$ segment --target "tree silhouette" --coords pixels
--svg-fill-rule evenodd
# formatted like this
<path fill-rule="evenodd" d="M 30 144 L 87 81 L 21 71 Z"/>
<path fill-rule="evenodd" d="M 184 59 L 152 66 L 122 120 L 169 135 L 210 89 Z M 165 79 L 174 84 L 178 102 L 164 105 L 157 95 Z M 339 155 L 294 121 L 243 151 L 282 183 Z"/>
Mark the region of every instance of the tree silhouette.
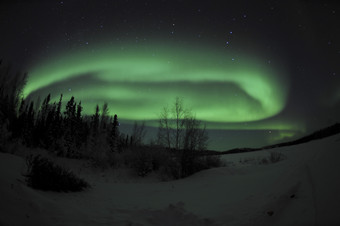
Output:
<path fill-rule="evenodd" d="M 119 124 L 117 115 L 115 113 L 112 124 L 111 125 L 111 129 L 110 133 L 109 138 L 110 147 L 112 152 L 116 152 L 118 151 L 118 147 L 119 131 Z"/>
<path fill-rule="evenodd" d="M 137 122 L 135 122 L 133 128 L 131 138 L 131 146 L 141 146 L 143 144 L 143 140 L 146 134 L 145 125 L 144 121 L 140 126 Z"/>
<path fill-rule="evenodd" d="M 195 152 L 205 150 L 206 146 L 207 146 L 208 136 L 205 129 L 201 122 L 196 119 L 191 112 L 184 107 L 183 100 L 177 97 L 174 102 L 172 107 L 170 109 L 165 107 L 160 115 L 159 123 L 158 138 L 160 144 L 169 148 L 173 148 L 176 160 L 179 164 L 179 177 L 182 178 L 191 174 L 197 170 L 197 163 L 199 155 Z"/>

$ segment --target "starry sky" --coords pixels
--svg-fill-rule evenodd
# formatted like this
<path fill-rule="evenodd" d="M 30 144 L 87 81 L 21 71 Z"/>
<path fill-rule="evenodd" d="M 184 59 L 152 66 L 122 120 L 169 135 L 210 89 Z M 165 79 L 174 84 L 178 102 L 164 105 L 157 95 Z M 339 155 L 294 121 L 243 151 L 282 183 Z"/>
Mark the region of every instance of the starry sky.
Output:
<path fill-rule="evenodd" d="M 11 64 L 13 69 L 28 72 L 29 77 L 24 92 L 25 97 L 35 100 L 50 93 L 56 102 L 62 92 L 66 101 L 72 96 L 82 103 L 85 114 L 93 114 L 96 104 L 109 103 L 110 114 L 117 114 L 121 122 L 121 130 L 128 133 L 134 121 L 145 121 L 149 127 L 147 140 L 155 136 L 158 116 L 164 106 L 171 105 L 176 97 L 182 97 L 186 108 L 191 109 L 198 119 L 206 123 L 210 138 L 209 149 L 224 150 L 237 147 L 256 147 L 294 139 L 313 131 L 340 121 L 340 2 L 327 0 L 263 1 L 148 1 L 70 0 L 56 1 L 52 0 L 16 1 L 0 2 L 0 57 Z"/>

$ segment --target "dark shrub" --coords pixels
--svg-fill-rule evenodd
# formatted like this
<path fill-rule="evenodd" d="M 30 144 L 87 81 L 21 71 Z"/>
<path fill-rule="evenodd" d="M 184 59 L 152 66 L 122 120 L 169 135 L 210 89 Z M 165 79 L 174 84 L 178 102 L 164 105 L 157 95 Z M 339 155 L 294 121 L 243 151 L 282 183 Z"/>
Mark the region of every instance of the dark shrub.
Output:
<path fill-rule="evenodd" d="M 268 164 L 269 162 L 267 158 L 263 158 L 258 162 L 261 164 Z"/>
<path fill-rule="evenodd" d="M 170 160 L 171 156 L 169 152 L 167 150 L 163 149 L 150 149 L 152 160 L 152 167 L 153 171 L 159 171 L 162 166 L 163 165 Z"/>
<path fill-rule="evenodd" d="M 276 163 L 285 159 L 286 159 L 286 156 L 280 152 L 272 151 L 270 151 L 268 157 L 263 157 L 263 158 L 258 160 L 259 165 L 260 164 L 263 164 Z"/>
<path fill-rule="evenodd" d="M 179 162 L 176 157 L 170 157 L 164 161 L 159 170 L 160 172 L 161 179 L 166 181 L 169 180 L 176 179 L 180 179 L 181 177 L 181 173 L 180 175 L 181 169 L 181 167 Z"/>
<path fill-rule="evenodd" d="M 66 192 L 70 191 L 74 192 L 83 190 L 90 187 L 88 183 L 81 179 L 77 177 L 70 171 L 66 170 L 59 166 L 54 164 L 52 161 L 39 155 L 35 156 L 31 155 L 26 158 L 27 168 L 26 181 L 28 186 L 37 189 L 48 191 Z"/>
<path fill-rule="evenodd" d="M 280 152 L 271 151 L 270 153 L 269 160 L 271 163 L 276 163 L 280 161 L 285 159 L 285 156 Z"/>
<path fill-rule="evenodd" d="M 213 155 L 205 156 L 199 155 L 198 151 L 190 151 L 180 150 L 180 151 L 146 147 L 136 147 L 128 151 L 125 155 L 125 164 L 130 167 L 135 171 L 137 175 L 143 177 L 147 175 L 153 171 L 158 171 L 160 175 L 163 180 L 180 179 L 191 175 L 202 170 L 209 169 L 215 167 L 225 166 L 218 155 L 212 156 Z"/>
<path fill-rule="evenodd" d="M 212 168 L 225 166 L 223 162 L 221 160 L 219 155 L 205 155 L 207 156 L 198 155 L 198 153 L 194 153 L 190 155 L 184 155 L 184 160 L 182 155 L 182 173 L 181 178 L 186 177 L 198 172 L 204 170 Z"/>
<path fill-rule="evenodd" d="M 145 176 L 153 170 L 152 161 L 152 154 L 149 150 L 142 148 L 137 148 L 139 149 L 135 149 L 132 156 L 131 157 L 131 166 L 139 176 L 143 177 Z"/>
<path fill-rule="evenodd" d="M 165 165 L 167 164 L 168 160 L 171 156 L 170 155 L 166 150 L 162 149 L 147 147 L 134 147 L 134 148 L 128 151 L 127 152 L 124 157 L 125 157 L 125 165 L 132 168 L 136 173 L 138 176 L 142 176 L 143 177 L 153 171 L 157 171 Z"/>
<path fill-rule="evenodd" d="M 200 156 L 193 152 L 192 153 L 188 152 L 176 153 L 172 158 L 168 158 L 164 163 L 160 169 L 160 173 L 164 180 L 185 178 L 189 176 L 200 171 L 216 167 L 220 167 L 225 166 L 219 155 Z"/>
<path fill-rule="evenodd" d="M 203 158 L 204 166 L 207 169 L 217 167 L 221 167 L 225 166 L 225 163 L 221 160 L 221 156 L 219 155 L 210 155 L 202 157 Z"/>

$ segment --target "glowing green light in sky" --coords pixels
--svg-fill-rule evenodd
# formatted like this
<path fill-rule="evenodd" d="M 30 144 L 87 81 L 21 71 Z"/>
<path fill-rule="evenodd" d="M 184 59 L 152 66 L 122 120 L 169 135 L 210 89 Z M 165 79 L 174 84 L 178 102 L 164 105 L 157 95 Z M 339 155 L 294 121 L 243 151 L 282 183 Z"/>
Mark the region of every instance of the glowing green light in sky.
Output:
<path fill-rule="evenodd" d="M 31 67 L 27 86 L 24 91 L 24 95 L 35 98 L 39 95 L 43 97 L 50 92 L 54 101 L 58 100 L 60 93 L 64 93 L 64 101 L 69 100 L 71 96 L 75 96 L 76 100 L 81 100 L 86 114 L 93 114 L 96 104 L 108 103 L 112 114 L 118 114 L 122 119 L 133 120 L 156 120 L 162 107 L 173 102 L 176 96 L 184 98 L 186 106 L 191 108 L 198 119 L 213 122 L 242 122 L 262 120 L 276 115 L 285 107 L 287 92 L 287 83 L 284 79 L 284 72 L 271 67 L 263 61 L 258 60 L 243 56 L 234 57 L 233 53 L 225 53 L 204 49 L 166 47 L 162 48 L 156 45 L 142 48 L 131 47 L 123 50 L 119 48 L 104 46 L 88 51 L 65 52 Z"/>
<path fill-rule="evenodd" d="M 270 144 L 274 144 L 280 142 L 282 142 L 282 140 L 291 138 L 295 136 L 296 136 L 296 131 L 287 131 L 283 130 L 281 131 L 273 131 L 273 135 L 268 137 L 268 141 Z"/>

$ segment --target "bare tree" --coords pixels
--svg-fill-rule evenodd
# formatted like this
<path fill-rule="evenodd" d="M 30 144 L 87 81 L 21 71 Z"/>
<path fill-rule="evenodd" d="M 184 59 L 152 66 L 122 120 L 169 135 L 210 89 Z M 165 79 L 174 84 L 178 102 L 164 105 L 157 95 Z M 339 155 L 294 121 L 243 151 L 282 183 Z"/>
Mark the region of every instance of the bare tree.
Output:
<path fill-rule="evenodd" d="M 180 145 L 182 142 L 182 137 L 183 131 L 185 124 L 186 118 L 187 118 L 189 113 L 188 112 L 183 106 L 183 99 L 178 97 L 176 97 L 172 112 L 174 113 L 173 117 L 175 120 L 175 128 L 174 132 L 175 140 L 175 145 L 174 145 L 177 150 L 180 149 Z"/>
<path fill-rule="evenodd" d="M 192 115 L 191 111 L 185 108 L 183 103 L 183 99 L 176 97 L 175 101 L 169 111 L 169 107 L 164 107 L 160 115 L 159 124 L 158 139 L 159 143 L 164 145 L 169 148 L 175 148 L 176 150 L 183 149 L 197 150 L 201 150 L 205 149 L 208 138 L 205 128 L 200 121 L 196 120 L 196 118 Z"/>
<path fill-rule="evenodd" d="M 137 122 L 135 122 L 134 125 L 132 133 L 132 137 L 133 141 L 132 145 L 135 146 L 139 146 L 143 144 L 143 140 L 146 134 L 145 123 L 146 122 L 142 122 L 141 126 L 140 124 L 139 126 Z"/>
<path fill-rule="evenodd" d="M 171 143 L 170 134 L 171 128 L 169 115 L 169 111 L 167 107 L 164 107 L 163 110 L 160 115 L 159 122 L 158 139 L 158 143 L 164 145 L 170 149 L 171 147 Z"/>
<path fill-rule="evenodd" d="M 185 134 L 183 144 L 183 148 L 186 150 L 194 151 L 199 150 L 197 151 L 205 150 L 207 147 L 208 137 L 205 126 L 206 125 L 202 126 L 202 122 L 198 120 L 193 116 L 189 117 L 185 120 Z"/>
<path fill-rule="evenodd" d="M 170 148 L 180 149 L 182 142 L 182 136 L 184 128 L 184 122 L 187 115 L 187 111 L 183 108 L 183 101 L 180 97 L 176 97 L 175 101 L 170 109 L 168 107 L 164 107 L 160 115 L 159 124 L 158 139 L 160 143 Z"/>

